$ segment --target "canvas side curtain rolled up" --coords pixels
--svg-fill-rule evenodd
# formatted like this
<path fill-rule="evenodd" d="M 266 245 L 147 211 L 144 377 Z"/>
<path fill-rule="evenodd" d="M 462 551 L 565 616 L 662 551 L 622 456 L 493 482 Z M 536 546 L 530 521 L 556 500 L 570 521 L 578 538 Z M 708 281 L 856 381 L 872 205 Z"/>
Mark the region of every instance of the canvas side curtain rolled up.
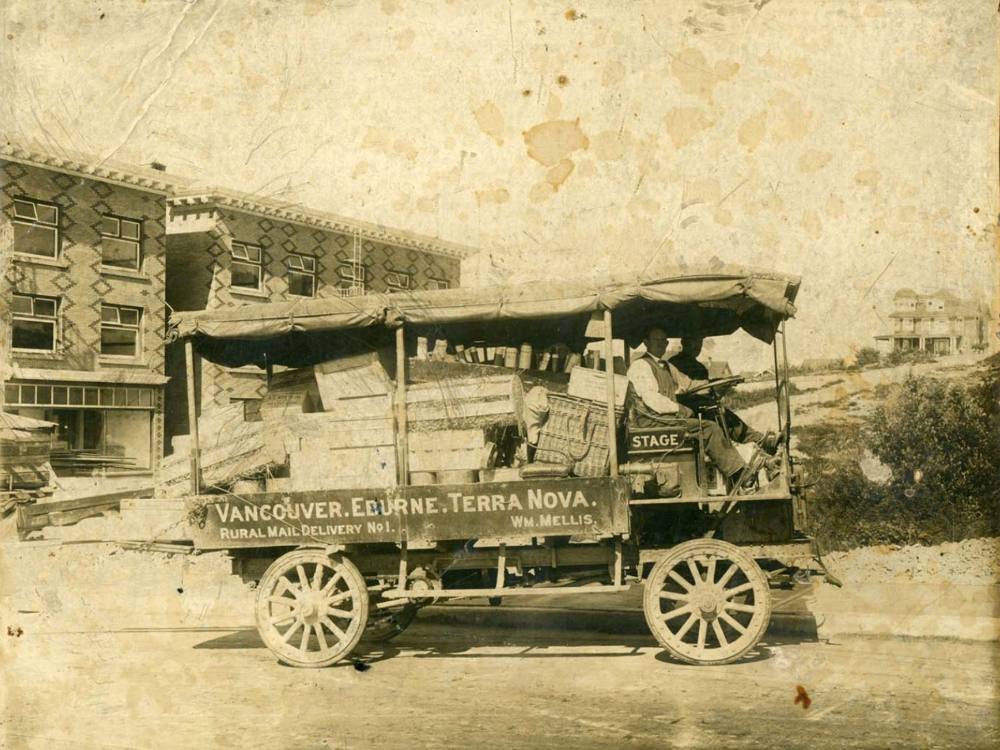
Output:
<path fill-rule="evenodd" d="M 717 267 L 710 270 L 680 270 L 672 275 L 609 280 L 548 280 L 516 285 L 311 299 L 242 306 L 220 310 L 176 313 L 171 320 L 175 337 L 194 337 L 197 350 L 207 359 L 231 366 L 261 362 L 265 356 L 274 364 L 299 365 L 367 347 L 365 338 L 383 340 L 386 331 L 401 324 L 447 337 L 452 330 L 471 335 L 504 337 L 504 333 L 519 328 L 544 338 L 547 331 L 555 341 L 569 329 L 581 333 L 591 313 L 606 309 L 615 311 L 615 334 L 635 338 L 651 323 L 666 325 L 671 336 L 695 331 L 705 336 L 729 334 L 740 328 L 769 343 L 778 325 L 795 313 L 794 301 L 801 281 L 795 276 L 731 267 Z"/>

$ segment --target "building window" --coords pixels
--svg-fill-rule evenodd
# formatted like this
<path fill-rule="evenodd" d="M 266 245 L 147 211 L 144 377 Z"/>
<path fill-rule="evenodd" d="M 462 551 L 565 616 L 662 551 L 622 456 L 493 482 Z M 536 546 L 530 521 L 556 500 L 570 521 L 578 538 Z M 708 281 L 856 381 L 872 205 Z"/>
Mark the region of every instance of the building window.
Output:
<path fill-rule="evenodd" d="M 231 276 L 231 286 L 240 289 L 260 290 L 262 279 L 262 251 L 261 246 L 238 242 L 232 242 L 232 259 L 230 272 Z"/>
<path fill-rule="evenodd" d="M 450 283 L 448 280 L 437 278 L 430 278 L 429 281 L 429 289 L 446 289 L 450 288 Z"/>
<path fill-rule="evenodd" d="M 260 413 L 260 407 L 262 402 L 262 398 L 239 398 L 231 397 L 231 403 L 238 403 L 242 402 L 243 410 L 244 422 L 259 422 L 263 419 Z"/>
<path fill-rule="evenodd" d="M 133 358 L 139 355 L 141 351 L 141 339 L 140 332 L 141 310 L 136 308 L 102 304 L 101 309 L 101 354 L 105 356 L 124 357 Z"/>
<path fill-rule="evenodd" d="M 288 288 L 291 295 L 306 297 L 314 297 L 316 288 L 316 259 L 310 256 L 291 254 L 287 257 L 288 275 Z"/>
<path fill-rule="evenodd" d="M 352 296 L 358 294 L 364 294 L 366 279 L 366 270 L 362 262 L 344 262 L 338 267 L 337 271 L 340 282 L 339 286 L 342 296 Z"/>
<path fill-rule="evenodd" d="M 58 339 L 58 312 L 59 300 L 55 298 L 29 295 L 12 294 L 12 347 L 17 350 L 55 352 Z"/>
<path fill-rule="evenodd" d="M 390 291 L 406 291 L 412 289 L 412 274 L 405 272 L 393 271 L 389 271 L 386 276 L 386 285 Z"/>
<path fill-rule="evenodd" d="M 50 258 L 57 258 L 59 250 L 59 209 L 57 205 L 26 198 L 14 198 L 14 250 L 19 253 Z"/>
<path fill-rule="evenodd" d="M 42 406 L 51 407 L 74 406 L 86 406 L 121 409 L 155 409 L 154 389 L 143 387 L 104 386 L 90 385 L 84 386 L 17 384 L 5 384 L 5 403 L 9 406 Z"/>
<path fill-rule="evenodd" d="M 103 215 L 101 227 L 102 264 L 109 267 L 139 270 L 141 262 L 141 249 L 142 227 L 141 221 L 110 215 Z"/>

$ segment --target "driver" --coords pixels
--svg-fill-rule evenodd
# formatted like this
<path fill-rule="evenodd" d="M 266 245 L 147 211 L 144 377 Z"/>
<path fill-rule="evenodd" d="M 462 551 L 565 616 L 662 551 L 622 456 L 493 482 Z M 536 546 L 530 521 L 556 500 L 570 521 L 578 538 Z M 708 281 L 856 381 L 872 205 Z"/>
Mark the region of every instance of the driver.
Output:
<path fill-rule="evenodd" d="M 690 336 L 681 338 L 681 351 L 668 361 L 682 376 L 677 382 L 681 393 L 692 388 L 709 382 L 709 370 L 697 358 L 702 351 L 703 337 Z M 750 427 L 736 413 L 722 406 L 718 406 L 725 423 L 727 431 L 732 440 L 741 443 L 751 443 L 759 445 L 761 449 L 772 455 L 777 452 L 779 437 L 771 431 L 765 434 Z"/>
<path fill-rule="evenodd" d="M 764 466 L 764 457 L 756 451 L 750 465 L 746 464 L 717 423 L 712 420 L 698 421 L 691 410 L 676 401 L 678 377 L 685 377 L 663 358 L 669 342 L 666 333 L 662 328 L 652 327 L 644 337 L 645 353 L 632 362 L 626 374 L 636 396 L 630 420 L 636 427 L 677 426 L 684 427 L 689 434 L 697 435 L 700 429 L 705 450 L 710 459 L 729 480 L 730 485 L 737 489 L 751 485 L 759 469 Z"/>

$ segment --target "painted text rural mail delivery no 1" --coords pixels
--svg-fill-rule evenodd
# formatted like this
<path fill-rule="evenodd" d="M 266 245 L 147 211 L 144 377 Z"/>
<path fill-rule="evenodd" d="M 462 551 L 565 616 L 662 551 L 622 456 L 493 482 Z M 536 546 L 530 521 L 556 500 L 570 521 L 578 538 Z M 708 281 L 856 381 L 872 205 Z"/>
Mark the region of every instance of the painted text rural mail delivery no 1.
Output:
<path fill-rule="evenodd" d="M 392 543 L 452 539 L 568 535 L 596 537 L 628 533 L 627 490 L 623 479 L 572 479 L 416 487 L 257 494 L 245 498 L 205 496 L 194 515 L 192 533 L 196 544 L 203 549 L 284 546 L 304 544 Z"/>

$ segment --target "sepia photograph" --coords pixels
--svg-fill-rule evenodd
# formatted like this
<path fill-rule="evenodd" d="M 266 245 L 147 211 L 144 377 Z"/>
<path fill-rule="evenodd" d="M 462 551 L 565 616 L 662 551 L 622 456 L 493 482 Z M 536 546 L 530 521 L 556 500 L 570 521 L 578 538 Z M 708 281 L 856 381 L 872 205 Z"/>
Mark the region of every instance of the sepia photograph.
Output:
<path fill-rule="evenodd" d="M 0 0 L 0 749 L 35 750 L 534 748 L 996 748 L 1000 742 L 1000 7 L 984 0 Z"/>

